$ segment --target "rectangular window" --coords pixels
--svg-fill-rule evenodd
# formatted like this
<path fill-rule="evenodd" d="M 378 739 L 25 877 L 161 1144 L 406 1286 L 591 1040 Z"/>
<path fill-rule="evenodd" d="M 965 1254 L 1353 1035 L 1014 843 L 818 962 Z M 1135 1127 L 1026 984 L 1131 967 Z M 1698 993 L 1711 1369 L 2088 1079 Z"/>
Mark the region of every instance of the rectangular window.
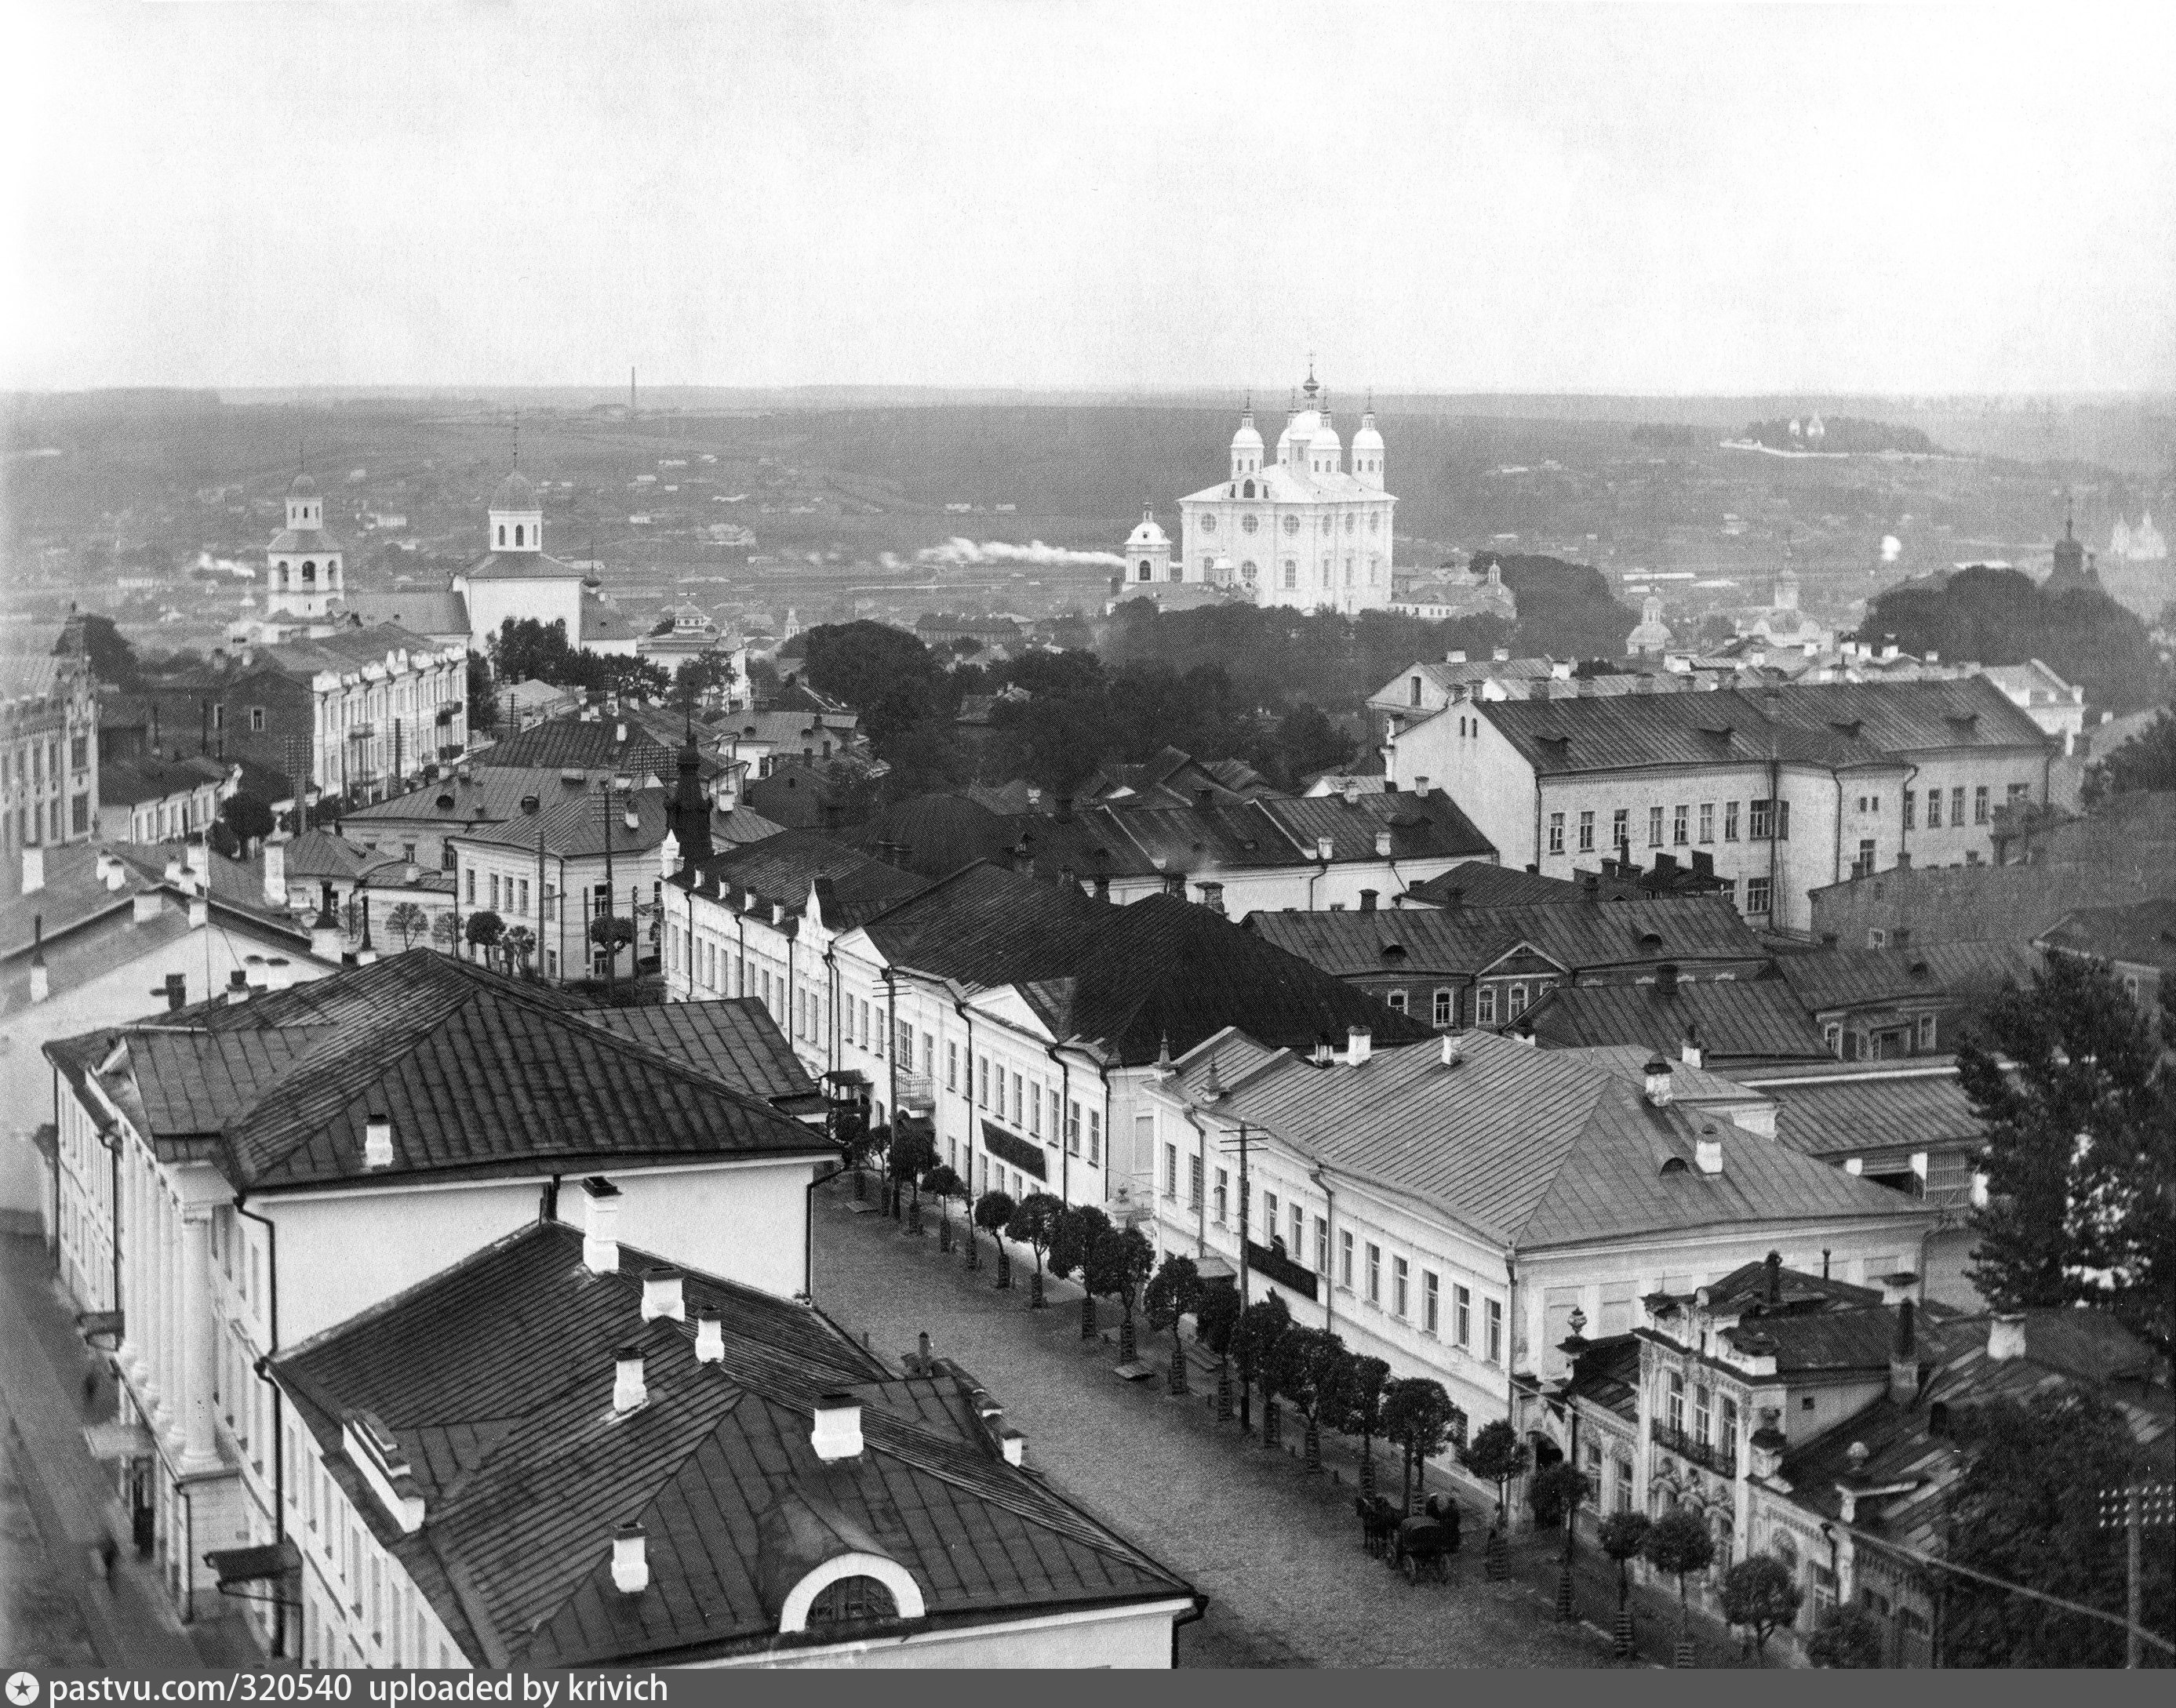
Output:
<path fill-rule="evenodd" d="M 1314 1266 L 1317 1272 L 1327 1277 L 1330 1272 L 1330 1248 L 1328 1223 L 1325 1217 L 1316 1217 L 1314 1221 Z"/>
<path fill-rule="evenodd" d="M 1349 1290 L 1353 1283 L 1354 1251 L 1354 1237 L 1349 1231 L 1342 1231 L 1339 1237 L 1339 1283 Z"/>
<path fill-rule="evenodd" d="M 1765 915 L 1770 913 L 1771 903 L 1771 882 L 1766 877 L 1749 877 L 1746 881 L 1746 894 L 1744 911 L 1748 915 Z"/>
<path fill-rule="evenodd" d="M 1491 1363 L 1501 1363 L 1503 1355 L 1503 1304 L 1499 1300 L 1489 1299 L 1485 1302 L 1485 1320 L 1486 1331 L 1485 1357 Z"/>
<path fill-rule="evenodd" d="M 1079 1155 L 1080 1147 L 1080 1106 L 1077 1099 L 1068 1102 L 1065 1133 L 1066 1148 L 1069 1153 Z M 1220 1196 L 1220 1220 L 1221 1217 L 1221 1200 Z"/>
<path fill-rule="evenodd" d="M 1680 803 L 1673 809 L 1672 842 L 1673 846 L 1689 845 L 1689 807 Z"/>
<path fill-rule="evenodd" d="M 266 727 L 265 708 L 259 706 L 250 708 L 248 711 L 248 729 L 253 733 L 262 733 Z"/>
<path fill-rule="evenodd" d="M 1477 994 L 1477 1022 L 1481 1024 L 1493 1024 L 1496 1019 L 1497 992 L 1495 986 L 1485 985 L 1478 988 Z"/>
<path fill-rule="evenodd" d="M 518 896 L 514 910 L 519 914 L 525 917 L 530 913 L 530 881 L 525 878 L 517 881 Z"/>
<path fill-rule="evenodd" d="M 1666 1374 L 1665 1419 L 1670 1431 L 1682 1435 L 1684 1428 L 1685 1385 L 1683 1375 L 1674 1372 Z"/>
<path fill-rule="evenodd" d="M 1305 1215 L 1300 1206 L 1294 1204 L 1289 1209 L 1290 1229 L 1289 1250 L 1295 1261 L 1301 1261 L 1305 1250 Z"/>
<path fill-rule="evenodd" d="M 1851 876 L 1855 878 L 1874 876 L 1875 869 L 1875 843 L 1872 838 L 1860 839 L 1858 847 L 1858 854 L 1851 867 Z"/>
<path fill-rule="evenodd" d="M 1917 790 L 1907 790 L 1902 792 L 1901 805 L 1901 827 L 1909 832 L 1916 827 Z"/>
<path fill-rule="evenodd" d="M 1100 1165 L 1102 1112 L 1092 1108 L 1088 1111 L 1088 1141 L 1087 1161 L 1091 1165 Z"/>
<path fill-rule="evenodd" d="M 1715 803 L 1702 803 L 1699 809 L 1699 842 L 1704 845 L 1715 842 Z"/>
<path fill-rule="evenodd" d="M 1770 839 L 1773 833 L 1773 801 L 1767 799 L 1756 799 L 1749 803 L 1749 837 L 1754 840 Z"/>
<path fill-rule="evenodd" d="M 1916 1030 L 1916 1048 L 1922 1052 L 1932 1052 L 1936 1047 L 1936 1017 L 1932 1011 L 1917 1016 Z"/>
<path fill-rule="evenodd" d="M 1927 827 L 1930 830 L 1941 828 L 1943 822 L 1942 806 L 1943 798 L 1941 789 L 1931 788 L 1927 793 Z"/>
<path fill-rule="evenodd" d="M 1653 847 L 1662 847 L 1663 840 L 1664 809 L 1658 805 L 1649 808 L 1649 846 Z"/>
<path fill-rule="evenodd" d="M 1961 827 L 1965 821 L 1965 807 L 1966 790 L 1964 786 L 1958 785 L 1952 788 L 1950 794 L 1950 823 L 1952 827 Z"/>
<path fill-rule="evenodd" d="M 1842 1028 L 1839 1022 L 1828 1022 L 1824 1026 L 1823 1035 L 1825 1046 L 1833 1056 L 1839 1060 L 1843 1059 Z"/>
<path fill-rule="evenodd" d="M 1611 847 L 1614 849 L 1629 846 L 1629 809 L 1619 808 L 1613 811 Z"/>
<path fill-rule="evenodd" d="M 1581 852 L 1591 852 L 1594 847 L 1595 815 L 1592 811 L 1581 811 L 1579 816 L 1577 848 Z"/>
<path fill-rule="evenodd" d="M 1524 982 L 1514 983 L 1509 989 L 1506 1011 L 1506 1019 L 1514 1019 L 1525 1011 L 1528 1005 L 1528 987 Z"/>
<path fill-rule="evenodd" d="M 947 1089 L 955 1091 L 958 1089 L 959 1049 L 956 1041 L 947 1041 Z"/>
<path fill-rule="evenodd" d="M 1973 823 L 1977 826 L 1985 826 L 1989 821 L 1989 788 L 1984 784 L 1975 787 L 1973 799 Z"/>
<path fill-rule="evenodd" d="M 1433 994 L 1432 1006 L 1432 1023 L 1438 1028 L 1447 1028 L 1454 1024 L 1454 993 L 1448 990 L 1438 990 Z"/>
<path fill-rule="evenodd" d="M 1027 1127 L 1031 1136 L 1040 1137 L 1042 1133 L 1042 1113 L 1043 1103 L 1041 1086 L 1031 1086 L 1028 1089 L 1026 1102 L 1027 1114 Z M 1175 1191 L 1175 1175 L 1172 1189 Z M 1149 1129 L 1152 1131 L 1152 1121 Z"/>
<path fill-rule="evenodd" d="M 922 1034 L 921 1071 L 925 1075 L 933 1073 L 935 1058 L 933 1037 L 926 1032 Z"/>
<path fill-rule="evenodd" d="M 1379 1304 L 1381 1295 L 1381 1253 L 1379 1246 L 1371 1241 L 1367 1247 L 1367 1299 L 1369 1303 Z"/>
<path fill-rule="evenodd" d="M 1407 993 L 1401 988 L 1388 992 L 1385 997 L 1386 1006 L 1395 1011 L 1403 1015 L 1408 1011 Z"/>
<path fill-rule="evenodd" d="M 1012 1118 L 1015 1125 L 1021 1124 L 1023 1118 L 1023 1079 L 1020 1072 L 1014 1071 L 1010 1074 L 1012 1097 Z"/>
<path fill-rule="evenodd" d="M 1720 1430 L 1716 1439 L 1718 1446 L 1734 1451 L 1738 1433 L 1738 1407 L 1735 1399 L 1726 1396 L 1720 1399 Z"/>
<path fill-rule="evenodd" d="M 1779 798 L 1776 803 L 1776 839 L 1780 840 L 1789 840 L 1791 832 L 1791 802 L 1787 799 Z"/>
<path fill-rule="evenodd" d="M 1564 851 L 1564 831 L 1565 816 L 1561 811 L 1549 814 L 1548 827 L 1548 852 L 1552 854 L 1562 854 Z"/>
<path fill-rule="evenodd" d="M 1408 1315 L 1408 1294 L 1409 1267 L 1407 1260 L 1403 1255 L 1393 1258 L 1392 1272 L 1392 1310 L 1401 1319 Z"/>
<path fill-rule="evenodd" d="M 1439 1277 L 1433 1271 L 1423 1271 L 1423 1327 L 1425 1331 L 1433 1336 L 1439 1331 Z"/>
<path fill-rule="evenodd" d="M 1264 1212 L 1261 1226 L 1261 1236 L 1265 1241 L 1273 1240 L 1278 1237 L 1279 1201 L 1276 1193 L 1265 1190 L 1263 1196 Z"/>
<path fill-rule="evenodd" d="M 1203 1172 L 1202 1158 L 1197 1153 L 1189 1158 L 1189 1209 L 1198 1212 L 1202 1206 Z"/>
<path fill-rule="evenodd" d="M 498 912 L 500 908 L 500 894 L 501 879 L 499 875 L 495 872 L 490 875 L 489 882 L 490 908 Z"/>
<path fill-rule="evenodd" d="M 1724 842 L 1737 842 L 1739 838 L 1739 803 L 1734 800 L 1724 804 L 1723 838 Z"/>
<path fill-rule="evenodd" d="M 1695 1385 L 1694 1395 L 1694 1422 L 1693 1440 L 1702 1445 L 1707 1444 L 1711 1438 L 1712 1406 L 1711 1390 L 1705 1385 Z"/>
<path fill-rule="evenodd" d="M 976 1060 L 976 1102 L 978 1108 L 987 1109 L 989 1103 L 989 1064 L 987 1057 L 977 1056 Z"/>
<path fill-rule="evenodd" d="M 1463 1285 L 1455 1285 L 1453 1290 L 1454 1309 L 1454 1340 L 1460 1347 L 1469 1347 L 1471 1343 L 1472 1321 L 1472 1300 L 1470 1289 Z"/>
<path fill-rule="evenodd" d="M 1165 1196 L 1175 1199 L 1178 1192 L 1178 1159 L 1176 1144 L 1167 1141 L 1165 1147 Z"/>
<path fill-rule="evenodd" d="M 2007 786 L 2006 797 L 2006 805 L 2013 812 L 2029 802 L 2031 785 L 2027 783 L 2011 783 Z"/>
<path fill-rule="evenodd" d="M 1228 1220 L 1228 1170 L 1220 1167 L 1216 1169 L 1214 1200 L 1214 1218 L 1218 1226 L 1225 1225 Z"/>
<path fill-rule="evenodd" d="M 913 1062 L 913 1029 L 905 1022 L 895 1022 L 897 1034 L 897 1059 L 901 1071 L 911 1071 Z"/>

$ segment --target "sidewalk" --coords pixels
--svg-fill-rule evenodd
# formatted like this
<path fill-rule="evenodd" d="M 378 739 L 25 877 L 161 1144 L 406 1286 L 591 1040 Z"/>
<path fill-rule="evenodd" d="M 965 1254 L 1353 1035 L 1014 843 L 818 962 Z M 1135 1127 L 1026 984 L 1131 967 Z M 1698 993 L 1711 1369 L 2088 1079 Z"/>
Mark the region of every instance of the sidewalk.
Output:
<path fill-rule="evenodd" d="M 261 1666 L 252 1647 L 236 1648 L 237 1619 L 227 1618 L 183 1625 L 175 1613 L 155 1562 L 140 1560 L 128 1544 L 110 1470 L 92 1458 L 81 1431 L 93 1418 L 84 1407 L 82 1378 L 95 1365 L 55 1290 L 45 1249 L 36 1235 L 0 1234 L 0 1436 L 45 1543 L 56 1590 L 73 1599 L 101 1664 L 114 1670 L 192 1675 L 243 1664 Z M 101 1541 L 111 1537 L 122 1541 L 110 1586 L 100 1580 L 93 1559 Z M 98 1415 L 111 1415 L 112 1381 L 101 1379 Z"/>

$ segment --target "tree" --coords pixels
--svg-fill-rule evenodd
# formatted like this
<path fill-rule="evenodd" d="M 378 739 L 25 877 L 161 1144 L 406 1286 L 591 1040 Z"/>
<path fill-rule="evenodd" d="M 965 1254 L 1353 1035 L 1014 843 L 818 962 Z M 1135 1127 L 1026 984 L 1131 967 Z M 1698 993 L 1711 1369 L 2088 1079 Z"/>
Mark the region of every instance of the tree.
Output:
<path fill-rule="evenodd" d="M 1816 1667 L 1840 1669 L 1867 1669 L 1880 1667 L 1884 1645 L 1882 1627 L 1869 1612 L 1856 1605 L 1846 1604 L 1836 1607 L 1807 1643 L 1809 1662 Z"/>
<path fill-rule="evenodd" d="M 1412 1377 L 1392 1381 L 1384 1392 L 1383 1425 L 1384 1434 L 1401 1446 L 1403 1473 L 1401 1509 L 1410 1514 L 1416 1467 L 1424 1472 L 1426 1461 L 1442 1453 L 1449 1444 L 1450 1427 L 1457 1411 L 1440 1382 L 1428 1377 Z"/>
<path fill-rule="evenodd" d="M 412 947 L 416 941 L 432 931 L 431 918 L 419 904 L 411 902 L 403 902 L 394 905 L 389 911 L 385 920 L 386 928 L 398 938 L 404 952 Z"/>
<path fill-rule="evenodd" d="M 952 1199 L 969 1196 L 967 1185 L 955 1169 L 947 1164 L 939 1163 L 929 1170 L 921 1181 L 921 1189 L 937 1199 L 940 1211 L 940 1250 L 949 1250 L 951 1239 L 949 1225 L 949 1206 Z"/>
<path fill-rule="evenodd" d="M 1506 1484 L 1527 1469 L 1529 1450 L 1508 1420 L 1495 1419 L 1477 1432 L 1461 1457 L 1461 1462 L 1476 1475 L 1497 1485 L 1496 1522 L 1500 1528 L 1505 1521 Z"/>
<path fill-rule="evenodd" d="M 1987 1179 L 1988 1204 L 1974 1212 L 1973 1282 L 2000 1309 L 2092 1304 L 2106 1308 L 2167 1357 L 2176 1342 L 2176 1081 L 2162 1072 L 2151 1023 L 2103 967 L 2074 957 L 2055 954 L 2029 990 L 2005 990 L 1983 1012 L 1983 1035 L 1967 1037 L 1959 1049 L 1959 1077 L 1987 1136 L 1980 1165 Z"/>
<path fill-rule="evenodd" d="M 1118 1360 L 1122 1364 L 1135 1362 L 1134 1315 L 1142 1288 L 1154 1267 L 1154 1249 L 1138 1228 L 1107 1228 L 1097 1234 L 1088 1251 L 1083 1271 L 1084 1283 L 1091 1293 L 1118 1298 L 1122 1311 Z"/>
<path fill-rule="evenodd" d="M 525 974 L 530 971 L 532 960 L 536 946 L 536 933 L 526 925 L 515 924 L 507 928 L 502 935 L 499 946 L 511 967 L 518 968 Z"/>
<path fill-rule="evenodd" d="M 1389 1380 L 1389 1365 L 1378 1357 L 1356 1354 L 1337 1374 L 1338 1385 L 1331 1404 L 1325 1407 L 1325 1420 L 1341 1434 L 1359 1438 L 1361 1444 L 1361 1486 L 1363 1493 L 1373 1494 L 1374 1487 L 1374 1440 L 1384 1431 L 1384 1398 Z"/>
<path fill-rule="evenodd" d="M 1062 1279 L 1084 1271 L 1095 1241 L 1112 1225 L 1100 1207 L 1085 1204 L 1069 1207 L 1061 1216 L 1053 1232 L 1047 1262 L 1051 1273 Z M 1096 1338 L 1095 1290 L 1085 1288 L 1081 1309 L 1081 1337 L 1084 1342 Z"/>
<path fill-rule="evenodd" d="M 2075 1388 L 2038 1395 L 2026 1402 L 2004 1397 L 1958 1413 L 1953 1429 L 1969 1457 L 1955 1498 L 1948 1554 L 1959 1564 L 2080 1604 L 2119 1611 L 2125 1605 L 2127 1579 L 2124 1531 L 2100 1528 L 2098 1491 L 2154 1476 L 2118 1407 Z M 2125 1637 L 2120 1629 L 1957 1575 L 1946 1581 L 1943 1665 L 1996 1667 L 2103 1667 L 2122 1666 Z M 2167 1528 L 2141 1533 L 2141 1604 L 2144 1624 L 2165 1638 L 2176 1638 L 2176 1548 Z"/>
<path fill-rule="evenodd" d="M 710 703 L 713 697 L 727 692 L 737 679 L 728 654 L 711 651 L 685 660 L 676 672 L 672 681 L 675 697 L 689 708 Z"/>
<path fill-rule="evenodd" d="M 1036 1190 L 1020 1200 L 1004 1230 L 1008 1238 L 1030 1246 L 1036 1262 L 1031 1282 L 1031 1308 L 1040 1309 L 1044 1305 L 1044 1262 L 1046 1254 L 1066 1207 L 1062 1200 L 1047 1191 Z"/>
<path fill-rule="evenodd" d="M 2164 708 L 2145 729 L 2092 766 L 2086 782 L 2089 798 L 2097 799 L 2108 793 L 2176 789 L 2176 708 Z"/>
<path fill-rule="evenodd" d="M 96 614 L 71 613 L 79 619 L 83 653 L 89 658 L 95 680 L 112 684 L 125 691 L 136 691 L 142 685 L 141 668 L 134 647 L 122 635 L 112 617 Z M 63 625 L 63 641 L 67 638 L 68 625 Z"/>
<path fill-rule="evenodd" d="M 500 942 L 505 930 L 504 921 L 498 913 L 487 909 L 470 914 L 465 923 L 465 941 L 472 947 L 480 947 L 488 952 Z"/>
<path fill-rule="evenodd" d="M 1527 1488 L 1528 1503 L 1537 1530 L 1549 1530 L 1569 1525 L 1588 1492 L 1586 1477 L 1568 1462 L 1560 1461 L 1537 1472 Z"/>
<path fill-rule="evenodd" d="M 1236 1288 L 1226 1282 L 1206 1286 L 1195 1311 L 1196 1339 L 1218 1358 L 1218 1421 L 1227 1421 L 1230 1417 L 1231 1357 L 1236 1340 L 1240 1309 Z"/>
<path fill-rule="evenodd" d="M 975 1225 L 991 1234 L 996 1248 L 997 1273 L 996 1286 L 1002 1290 L 1011 1286 L 1009 1255 L 1004 1233 L 1018 1207 L 1010 1196 L 1000 1190 L 990 1190 L 976 1201 L 973 1213 Z"/>
<path fill-rule="evenodd" d="M 1167 1254 L 1145 1289 L 1144 1312 L 1151 1331 L 1167 1328 L 1172 1334 L 1172 1353 L 1169 1379 L 1170 1392 L 1182 1396 L 1188 1391 L 1184 1353 L 1179 1333 L 1182 1319 L 1197 1309 L 1204 1294 L 1204 1285 L 1194 1260 L 1180 1253 Z"/>
<path fill-rule="evenodd" d="M 1751 1554 L 1727 1569 L 1718 1586 L 1718 1597 L 1725 1617 L 1731 1624 L 1745 1629 L 1752 1635 L 1756 1655 L 1765 1657 L 1765 1643 L 1772 1632 L 1793 1622 L 1803 1600 L 1803 1591 L 1789 1570 L 1771 1554 Z"/>
<path fill-rule="evenodd" d="M 1692 1507 L 1681 1505 L 1673 1508 L 1651 1525 L 1643 1544 L 1643 1556 L 1655 1570 L 1676 1576 L 1680 1596 L 1679 1643 L 1688 1641 L 1689 1619 L 1686 1581 L 1689 1574 L 1706 1569 L 1714 1558 L 1714 1541 L 1705 1521 Z"/>
<path fill-rule="evenodd" d="M 1651 1521 L 1645 1513 L 1632 1509 L 1611 1514 L 1602 1520 L 1597 1537 L 1603 1553 L 1617 1564 L 1618 1573 L 1619 1628 L 1624 1630 L 1629 1603 L 1630 1586 L 1629 1563 L 1642 1554 Z M 1629 1652 L 1620 1646 L 1620 1653 Z"/>
<path fill-rule="evenodd" d="M 472 652 L 467 657 L 465 673 L 466 725 L 471 735 L 490 733 L 498 728 L 498 711 L 490 663 L 484 655 Z"/>
<path fill-rule="evenodd" d="M 895 1184 L 895 1203 L 902 1185 L 911 1196 L 911 1230 L 918 1236 L 921 1231 L 920 1198 L 922 1178 L 936 1164 L 937 1152 L 933 1124 L 918 1117 L 901 1114 L 895 1117 L 893 1138 L 887 1163 Z"/>
<path fill-rule="evenodd" d="M 432 946 L 448 953 L 454 952 L 460 938 L 460 929 L 454 912 L 449 908 L 438 912 L 431 922 L 430 937 Z"/>
<path fill-rule="evenodd" d="M 1271 1376 L 1275 1391 L 1292 1402 L 1303 1420 L 1305 1464 L 1310 1471 L 1321 1468 L 1319 1428 L 1326 1407 L 1336 1402 L 1344 1380 L 1343 1367 L 1352 1358 L 1341 1337 L 1325 1328 L 1292 1327 L 1278 1338 L 1271 1355 Z"/>
<path fill-rule="evenodd" d="M 277 820 L 269 804 L 253 794 L 237 791 L 222 805 L 220 816 L 226 827 L 246 845 L 270 837 L 277 827 Z"/>
<path fill-rule="evenodd" d="M 1241 1384 L 1243 1429 L 1252 1427 L 1248 1402 L 1253 1384 L 1259 1380 L 1264 1390 L 1265 1434 L 1275 1427 L 1267 1414 L 1274 1402 L 1271 1376 L 1277 1343 L 1292 1326 L 1289 1310 L 1280 1296 L 1274 1293 L 1248 1305 L 1241 1314 L 1233 1339 Z"/>

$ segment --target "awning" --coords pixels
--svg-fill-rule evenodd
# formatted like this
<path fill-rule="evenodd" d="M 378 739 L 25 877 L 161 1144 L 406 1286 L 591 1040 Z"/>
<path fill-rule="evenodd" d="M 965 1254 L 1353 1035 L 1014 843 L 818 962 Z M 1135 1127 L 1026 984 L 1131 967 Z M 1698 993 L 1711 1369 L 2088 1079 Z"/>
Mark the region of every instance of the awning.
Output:
<path fill-rule="evenodd" d="M 209 1551 L 202 1557 L 216 1574 L 217 1586 L 223 1591 L 230 1586 L 276 1579 L 300 1569 L 300 1552 L 291 1539 L 284 1538 L 277 1543 L 246 1548 Z"/>
<path fill-rule="evenodd" d="M 89 1311 L 79 1313 L 75 1320 L 79 1334 L 88 1343 L 103 1337 L 111 1337 L 112 1346 L 117 1347 L 125 1335 L 125 1314 L 118 1310 L 106 1311 Z"/>
<path fill-rule="evenodd" d="M 1197 1274 L 1205 1283 L 1216 1283 L 1236 1284 L 1237 1271 L 1231 1261 L 1219 1255 L 1204 1254 L 1194 1258 Z"/>
<path fill-rule="evenodd" d="M 986 1151 L 1039 1181 L 1047 1180 L 1045 1153 L 1041 1147 L 1014 1135 L 984 1118 L 981 1123 Z"/>
<path fill-rule="evenodd" d="M 93 1458 L 104 1462 L 131 1461 L 152 1457 L 156 1454 L 156 1445 L 148 1429 L 140 1423 L 109 1420 L 84 1427 L 83 1434 Z"/>

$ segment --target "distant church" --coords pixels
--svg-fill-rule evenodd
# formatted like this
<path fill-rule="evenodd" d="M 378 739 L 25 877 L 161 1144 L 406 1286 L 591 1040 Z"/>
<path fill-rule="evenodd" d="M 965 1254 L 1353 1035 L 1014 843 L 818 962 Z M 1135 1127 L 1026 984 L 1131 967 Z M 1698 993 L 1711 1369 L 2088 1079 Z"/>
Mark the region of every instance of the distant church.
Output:
<path fill-rule="evenodd" d="M 2100 585 L 2096 566 L 2081 542 L 2075 537 L 2072 518 L 2067 510 L 2064 536 L 2054 545 L 2052 572 L 2042 586 L 2048 592 L 2086 589 L 2099 590 Z"/>
<path fill-rule="evenodd" d="M 290 483 L 285 500 L 285 526 L 268 545 L 262 616 L 243 619 L 230 630 L 229 639 L 237 644 L 269 644 L 303 637 L 320 637 L 332 632 L 336 621 L 332 612 L 345 597 L 343 548 L 323 524 L 323 497 L 313 478 L 302 471 Z"/>
<path fill-rule="evenodd" d="M 2122 562 L 2138 563 L 2165 561 L 2168 555 L 2166 542 L 2154 523 L 2150 511 L 2143 511 L 2135 529 L 2130 527 L 2119 513 L 2112 527 L 2108 548 L 2110 558 Z"/>
<path fill-rule="evenodd" d="M 1351 612 L 1388 607 L 1392 599 L 1394 496 L 1384 491 L 1384 444 L 1371 407 L 1363 412 L 1348 452 L 1335 426 L 1327 396 L 1311 371 L 1269 460 L 1249 404 L 1230 443 L 1228 479 L 1181 498 L 1180 543 L 1176 551 L 1150 512 L 1126 541 L 1124 580 L 1135 588 L 1146 582 L 1216 588 L 1263 605 Z"/>

